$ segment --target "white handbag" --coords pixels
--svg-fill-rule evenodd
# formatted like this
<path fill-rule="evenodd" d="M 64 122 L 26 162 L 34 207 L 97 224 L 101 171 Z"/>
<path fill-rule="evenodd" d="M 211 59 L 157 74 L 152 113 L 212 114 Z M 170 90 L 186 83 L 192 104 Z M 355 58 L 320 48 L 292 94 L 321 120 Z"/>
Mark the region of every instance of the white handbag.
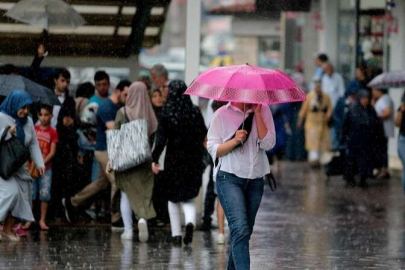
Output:
<path fill-rule="evenodd" d="M 139 119 L 123 124 L 119 130 L 107 130 L 107 148 L 110 165 L 113 170 L 119 172 L 124 171 L 137 166 L 151 159 L 151 152 L 148 135 L 148 126 L 147 121 L 143 119 Z"/>

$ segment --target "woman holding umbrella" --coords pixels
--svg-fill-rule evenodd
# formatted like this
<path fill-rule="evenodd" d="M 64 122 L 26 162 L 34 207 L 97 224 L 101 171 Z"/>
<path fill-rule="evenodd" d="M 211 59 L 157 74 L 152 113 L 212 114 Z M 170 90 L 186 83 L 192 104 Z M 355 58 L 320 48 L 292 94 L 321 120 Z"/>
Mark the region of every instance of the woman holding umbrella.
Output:
<path fill-rule="evenodd" d="M 208 149 L 212 157 L 220 159 L 220 167 L 216 179 L 218 196 L 229 223 L 232 245 L 227 269 L 249 269 L 250 264 L 249 249 L 249 242 L 253 229 L 257 212 L 261 202 L 264 184 L 263 177 L 270 172 L 270 166 L 266 154 L 275 144 L 276 137 L 273 120 L 269 107 L 256 104 L 254 105 L 242 103 L 228 103 L 215 114 L 208 133 Z M 238 128 L 244 120 L 244 112 L 245 108 L 248 115 L 254 114 L 252 127 L 250 133 L 246 130 Z"/>
<path fill-rule="evenodd" d="M 276 137 L 272 115 L 269 107 L 264 105 L 304 100 L 305 94 L 288 76 L 281 72 L 247 65 L 213 68 L 202 74 L 191 84 L 186 94 L 193 95 L 230 102 L 215 112 L 208 134 L 208 150 L 212 157 L 215 165 L 214 176 L 216 180 L 218 196 L 228 221 L 231 237 L 231 245 L 227 269 L 250 269 L 249 241 L 252 234 L 257 213 L 262 199 L 265 176 L 270 173 L 270 166 L 266 156 L 266 151 L 270 150 L 276 143 Z"/>
<path fill-rule="evenodd" d="M 41 152 L 38 143 L 32 120 L 28 116 L 29 110 L 29 106 L 32 102 L 29 94 L 15 89 L 0 106 L 0 136 L 7 132 L 6 140 L 10 140 L 11 136 L 16 136 L 29 150 L 31 157 L 39 171 L 40 175 L 43 176 L 45 172 L 45 167 Z M 8 179 L 2 179 L 0 176 L 0 222 L 4 222 L 4 226 L 2 234 L 0 238 L 4 237 L 11 241 L 19 241 L 19 238 L 11 231 L 14 224 L 14 219 L 17 218 L 28 221 L 35 221 L 33 215 L 31 208 L 31 183 L 32 179 L 29 173 L 27 166 L 24 165 Z M 10 127 L 8 131 L 5 130 Z"/>

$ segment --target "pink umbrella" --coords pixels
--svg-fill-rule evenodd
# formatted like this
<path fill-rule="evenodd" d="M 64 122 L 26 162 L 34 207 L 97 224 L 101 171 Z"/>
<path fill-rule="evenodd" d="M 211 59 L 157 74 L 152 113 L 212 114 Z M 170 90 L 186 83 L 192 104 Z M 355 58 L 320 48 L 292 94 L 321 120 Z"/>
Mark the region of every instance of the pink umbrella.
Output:
<path fill-rule="evenodd" d="M 267 69 L 244 64 L 246 65 L 238 65 L 212 68 L 198 76 L 192 83 L 187 90 L 185 94 L 221 101 L 269 105 L 273 104 L 304 101 L 306 97 L 306 93 L 289 77 L 284 73 L 278 70 Z"/>

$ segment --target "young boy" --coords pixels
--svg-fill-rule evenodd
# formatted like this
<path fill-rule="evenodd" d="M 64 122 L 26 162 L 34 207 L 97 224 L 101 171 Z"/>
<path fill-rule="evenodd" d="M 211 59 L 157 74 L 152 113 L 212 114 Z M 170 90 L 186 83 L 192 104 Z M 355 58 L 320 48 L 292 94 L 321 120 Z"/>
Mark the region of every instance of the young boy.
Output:
<path fill-rule="evenodd" d="M 45 105 L 41 105 L 40 110 L 38 116 L 40 124 L 35 127 L 37 137 L 39 144 L 43 157 L 46 169 L 44 176 L 38 178 L 33 180 L 32 187 L 32 199 L 34 202 L 37 198 L 39 192 L 39 199 L 41 202 L 41 216 L 39 224 L 42 230 L 48 230 L 49 228 L 45 221 L 48 207 L 48 203 L 51 199 L 52 165 L 51 161 L 55 154 L 56 150 L 56 145 L 58 141 L 58 137 L 57 133 L 55 129 L 51 127 L 52 113 L 53 110 L 52 107 Z M 31 221 L 25 224 L 24 228 L 27 229 L 31 226 Z"/>

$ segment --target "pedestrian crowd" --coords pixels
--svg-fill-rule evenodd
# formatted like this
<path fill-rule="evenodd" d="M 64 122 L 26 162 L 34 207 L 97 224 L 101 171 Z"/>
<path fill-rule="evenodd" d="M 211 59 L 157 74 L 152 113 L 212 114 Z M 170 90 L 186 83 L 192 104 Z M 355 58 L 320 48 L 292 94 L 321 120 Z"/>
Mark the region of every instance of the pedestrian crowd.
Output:
<path fill-rule="evenodd" d="M 65 221 L 75 224 L 87 220 L 111 223 L 111 230 L 121 232 L 122 240 L 133 240 L 134 219 L 137 223 L 139 241 L 148 242 L 150 226 L 170 226 L 171 235 L 167 240 L 175 245 L 190 245 L 197 222 L 197 209 L 195 200 L 201 190 L 203 173 L 208 166 L 211 170 L 205 200 L 201 230 L 210 231 L 212 227 L 212 215 L 217 205 L 219 238 L 218 244 L 225 244 L 224 224 L 226 215 L 230 228 L 232 244 L 228 265 L 231 270 L 237 265 L 249 266 L 248 245 L 263 192 L 263 176 L 270 172 L 270 165 L 286 156 L 292 159 L 303 159 L 300 141 L 304 140 L 309 162 L 313 168 L 319 168 L 328 152 L 340 153 L 342 173 L 349 186 L 355 186 L 355 176 L 360 175 L 360 185 L 366 188 L 368 177 L 389 178 L 388 165 L 388 139 L 394 136 L 394 125 L 400 127 L 399 154 L 405 164 L 405 118 L 401 116 L 405 110 L 405 105 L 401 105 L 396 114 L 387 89 L 370 89 L 366 84 L 379 72 L 362 64 L 357 67 L 355 79 L 345 86 L 343 79 L 325 54 L 319 54 L 315 60 L 315 73 L 305 102 L 267 106 L 209 101 L 206 120 L 185 92 L 188 86 L 181 80 L 169 81 L 169 73 L 161 63 L 153 66 L 149 75 L 142 74 L 135 83 L 124 79 L 111 89 L 110 75 L 101 69 L 95 73 L 94 81 L 79 84 L 74 97 L 69 90 L 71 75 L 67 69 L 59 69 L 53 78 L 53 92 L 59 104 L 41 104 L 33 101 L 28 93 L 16 89 L 3 100 L 0 106 L 0 144 L 13 140 L 28 148 L 30 159 L 9 177 L 0 176 L 0 220 L 2 228 L 1 238 L 16 241 L 36 225 L 44 231 Z M 146 123 L 145 136 L 150 157 L 135 166 L 118 170 L 115 162 L 110 159 L 113 131 L 123 131 L 128 124 L 138 122 Z M 45 84 L 37 78 L 44 51 L 40 47 L 29 72 L 24 75 L 39 83 Z M 302 88 L 307 89 L 301 67 L 297 68 L 291 76 Z M 1 73 L 14 76 L 20 72 L 9 64 Z M 126 145 L 123 155 L 130 155 L 131 147 Z M 39 212 L 39 224 L 34 224 L 36 212 Z M 184 213 L 185 234 L 182 233 L 182 217 Z"/>
<path fill-rule="evenodd" d="M 86 82 L 78 85 L 74 97 L 69 90 L 71 75 L 67 69 L 58 69 L 53 79 L 53 92 L 59 104 L 42 104 L 33 101 L 29 94 L 18 89 L 2 99 L 0 110 L 0 134 L 5 135 L 4 143 L 14 136 L 29 149 L 30 161 L 18 168 L 17 172 L 7 178 L 0 176 L 0 220 L 2 229 L 1 238 L 17 242 L 30 229 L 37 227 L 42 230 L 68 222 L 75 224 L 85 221 L 109 222 L 113 231 L 122 232 L 121 239 L 133 240 L 133 220 L 137 221 L 140 242 L 148 242 L 150 226 L 171 226 L 171 236 L 166 240 L 178 245 L 191 243 L 197 223 L 197 211 L 195 200 L 200 191 L 208 153 L 204 145 L 207 131 L 200 109 L 193 104 L 189 96 L 183 95 L 187 87 L 181 79 L 169 82 L 167 69 L 158 63 L 150 71 L 150 76 L 141 75 L 138 81 L 121 80 L 111 92 L 110 76 L 103 70 L 95 72 L 94 82 Z M 145 120 L 147 124 L 147 135 L 152 157 L 139 165 L 125 170 L 114 171 L 109 160 L 108 143 L 108 133 L 136 120 Z M 40 48 L 28 75 L 9 64 L 2 69 L 2 75 L 22 75 L 42 84 L 36 75 L 43 57 Z M 181 223 L 182 210 L 186 219 L 186 232 L 183 238 Z"/>
<path fill-rule="evenodd" d="M 315 60 L 316 67 L 312 84 L 313 90 L 308 93 L 307 98 L 300 110 L 297 124 L 298 128 L 305 127 L 305 146 L 308 153 L 308 159 L 313 168 L 319 168 L 321 164 L 327 162 L 328 153 L 333 152 L 338 153 L 341 164 L 333 163 L 329 166 L 337 166 L 341 168 L 327 168 L 336 174 L 341 173 L 349 186 L 355 186 L 355 176 L 360 175 L 360 186 L 367 187 L 367 178 L 386 179 L 390 177 L 388 170 L 388 139 L 394 137 L 394 124 L 401 127 L 403 106 L 398 109 L 396 121 L 394 123 L 394 105 L 393 101 L 388 93 L 388 89 L 368 88 L 368 83 L 382 71 L 377 68 L 363 64 L 357 66 L 354 80 L 345 86 L 342 76 L 336 72 L 333 65 L 325 54 L 319 54 Z"/>

